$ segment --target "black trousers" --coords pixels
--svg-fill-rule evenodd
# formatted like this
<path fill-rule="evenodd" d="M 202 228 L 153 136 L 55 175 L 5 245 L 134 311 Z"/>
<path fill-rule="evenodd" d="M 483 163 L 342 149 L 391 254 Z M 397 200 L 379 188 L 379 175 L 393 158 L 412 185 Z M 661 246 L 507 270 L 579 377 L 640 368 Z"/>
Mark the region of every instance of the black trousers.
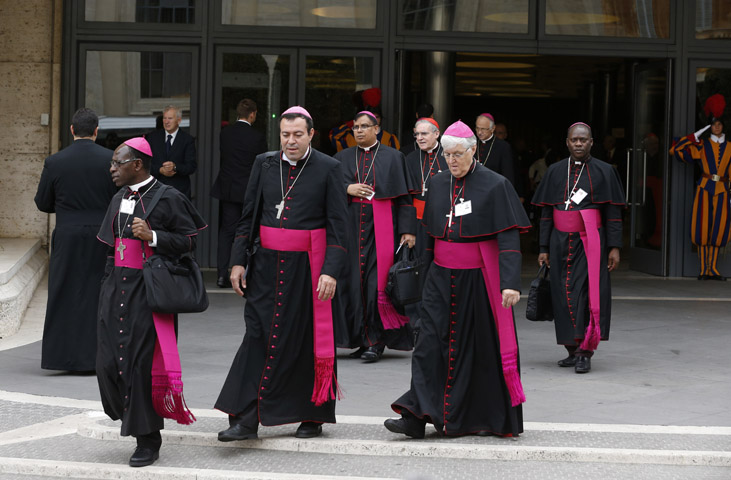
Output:
<path fill-rule="evenodd" d="M 135 436 L 138 447 L 148 448 L 154 451 L 159 451 L 162 443 L 162 440 L 160 431 L 156 431 L 148 434 Z"/>
<path fill-rule="evenodd" d="M 229 277 L 228 271 L 231 251 L 234 239 L 237 224 L 241 216 L 243 207 L 243 203 L 221 201 L 219 211 L 218 249 L 217 252 L 217 276 L 227 278 Z"/>

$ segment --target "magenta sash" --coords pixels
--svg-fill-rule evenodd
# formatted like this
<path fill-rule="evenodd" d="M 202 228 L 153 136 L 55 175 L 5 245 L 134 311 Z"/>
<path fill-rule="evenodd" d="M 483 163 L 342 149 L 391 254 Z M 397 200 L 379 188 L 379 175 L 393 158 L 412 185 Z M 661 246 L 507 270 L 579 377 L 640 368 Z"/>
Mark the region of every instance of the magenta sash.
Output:
<path fill-rule="evenodd" d="M 327 248 L 326 232 L 324 228 L 312 230 L 302 230 L 286 229 L 260 226 L 261 246 L 271 250 L 308 252 L 311 273 L 313 308 L 313 322 L 314 360 L 315 378 L 311 400 L 317 407 L 328 401 L 339 398 L 340 394 L 335 373 L 335 356 L 334 331 L 331 300 L 322 301 L 318 299 L 317 287 Z"/>
<path fill-rule="evenodd" d="M 449 242 L 436 239 L 434 253 L 434 262 L 443 267 L 453 269 L 471 269 L 480 268 L 482 272 L 490 305 L 497 327 L 504 378 L 510 394 L 512 407 L 525 402 L 525 396 L 518 371 L 518 352 L 512 308 L 502 308 L 502 295 L 500 287 L 499 256 L 497 240 L 488 240 L 470 243 L 461 243 Z"/>
<path fill-rule="evenodd" d="M 152 312 L 153 321 L 157 335 L 153 357 L 152 372 L 152 397 L 154 410 L 162 417 L 172 419 L 183 425 L 192 424 L 196 419 L 192 412 L 188 408 L 183 395 L 182 371 L 174 328 L 174 315 Z M 115 238 L 115 266 L 137 269 L 141 270 L 144 262 L 143 251 L 144 247 L 144 256 L 151 256 L 154 252 L 148 244 L 137 239 L 126 238 L 122 240 Z M 123 260 L 117 250 L 120 242 L 126 247 L 123 251 Z"/>
<path fill-rule="evenodd" d="M 600 211 L 596 209 L 568 210 L 570 211 L 554 209 L 553 219 L 555 228 L 560 231 L 568 233 L 579 233 L 586 253 L 588 272 L 590 321 L 587 327 L 584 340 L 580 346 L 581 350 L 595 351 L 601 339 L 600 320 L 600 283 L 601 261 L 601 242 L 599 231 L 602 223 Z"/>
<path fill-rule="evenodd" d="M 388 272 L 394 262 L 394 236 L 392 206 L 392 199 L 374 199 L 370 200 L 354 198 L 354 202 L 372 204 L 373 212 L 375 241 L 376 245 L 377 275 L 378 309 L 382 324 L 385 329 L 397 329 L 409 323 L 409 318 L 399 313 L 395 308 L 385 291 L 388 281 Z"/>

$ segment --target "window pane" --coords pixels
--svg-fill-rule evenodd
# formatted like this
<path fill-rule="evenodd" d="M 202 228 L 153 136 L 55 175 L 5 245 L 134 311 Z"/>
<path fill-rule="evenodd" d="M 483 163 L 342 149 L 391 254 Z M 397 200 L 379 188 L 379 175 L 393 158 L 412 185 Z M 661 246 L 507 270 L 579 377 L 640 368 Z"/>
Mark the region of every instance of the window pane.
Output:
<path fill-rule="evenodd" d="M 195 23 L 195 0 L 85 0 L 85 21 L 111 22 L 167 23 L 186 24 Z"/>
<path fill-rule="evenodd" d="M 237 121 L 236 107 L 244 97 L 253 100 L 257 105 L 257 118 L 253 126 L 257 129 L 262 129 L 270 149 L 279 149 L 279 126 L 276 119 L 284 110 L 290 106 L 289 95 L 289 83 L 290 55 L 274 55 L 228 53 L 223 55 L 222 92 L 221 120 L 222 126 Z"/>
<path fill-rule="evenodd" d="M 355 92 L 361 92 L 375 86 L 374 69 L 374 58 L 370 56 L 357 57 L 339 56 L 314 56 L 308 55 L 306 59 L 305 82 L 305 103 L 306 107 L 313 117 L 316 133 L 313 143 L 316 149 L 332 154 L 336 151 L 329 138 L 330 131 L 351 120 L 356 113 L 364 108 Z"/>
<path fill-rule="evenodd" d="M 402 26 L 405 30 L 432 31 L 510 33 L 528 33 L 529 17 L 529 0 L 515 0 L 511 1 L 499 0 L 458 0 L 451 2 L 440 0 L 405 0 L 403 4 L 402 17 Z"/>
<path fill-rule="evenodd" d="M 156 119 L 166 105 L 175 105 L 185 112 L 180 126 L 188 128 L 189 123 L 192 65 L 192 55 L 188 53 L 102 51 L 88 51 L 86 58 L 86 71 L 85 106 L 94 110 L 100 117 L 98 142 L 114 148 L 125 139 L 144 134 L 156 128 Z"/>
<path fill-rule="evenodd" d="M 275 26 L 337 28 L 375 29 L 376 24 L 377 0 L 325 0 L 314 2 L 310 0 L 223 0 L 221 22 L 226 25 Z"/>
<path fill-rule="evenodd" d="M 731 3 L 727 0 L 696 0 L 696 38 L 701 39 L 727 39 L 731 38 Z"/>
<path fill-rule="evenodd" d="M 556 35 L 571 35 L 640 38 L 669 38 L 670 20 L 670 0 L 546 0 L 546 33 Z"/>

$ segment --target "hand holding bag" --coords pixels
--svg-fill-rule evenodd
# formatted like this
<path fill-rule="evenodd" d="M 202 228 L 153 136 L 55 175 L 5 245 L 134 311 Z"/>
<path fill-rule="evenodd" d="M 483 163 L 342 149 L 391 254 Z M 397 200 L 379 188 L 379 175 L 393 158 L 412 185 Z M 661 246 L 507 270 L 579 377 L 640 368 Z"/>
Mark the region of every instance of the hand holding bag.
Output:
<path fill-rule="evenodd" d="M 388 282 L 385 291 L 395 306 L 400 307 L 420 301 L 427 267 L 426 262 L 419 258 L 414 258 L 413 249 L 402 245 L 398 250 L 402 250 L 399 259 L 390 268 L 388 274 Z"/>
<path fill-rule="evenodd" d="M 153 312 L 162 313 L 195 313 L 204 311 L 208 308 L 209 302 L 199 266 L 189 253 L 178 257 L 170 257 L 160 254 L 154 254 L 147 258 L 143 243 L 143 276 L 145 284 L 148 305 Z M 142 220 L 146 220 L 165 190 L 170 187 L 162 185 L 153 198 Z"/>
<path fill-rule="evenodd" d="M 528 298 L 526 313 L 526 319 L 533 321 L 552 321 L 554 317 L 552 308 L 552 304 L 549 274 L 550 270 L 547 264 L 544 263 L 539 269 L 537 276 L 531 283 Z"/>

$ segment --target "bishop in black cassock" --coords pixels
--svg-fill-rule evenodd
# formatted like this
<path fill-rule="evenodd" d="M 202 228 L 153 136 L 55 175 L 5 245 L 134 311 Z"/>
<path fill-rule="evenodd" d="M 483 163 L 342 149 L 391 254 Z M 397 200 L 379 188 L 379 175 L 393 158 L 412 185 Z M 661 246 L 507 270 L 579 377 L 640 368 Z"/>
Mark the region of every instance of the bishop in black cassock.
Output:
<path fill-rule="evenodd" d="M 475 129 L 477 138 L 476 151 L 476 158 L 482 165 L 499 174 L 507 178 L 514 187 L 518 190 L 516 183 L 516 166 L 515 168 L 512 149 L 508 143 L 494 135 L 495 125 L 492 114 L 484 113 L 477 116 Z"/>
<path fill-rule="evenodd" d="M 214 408 L 229 414 L 229 428 L 219 433 L 218 439 L 223 442 L 256 438 L 259 424 L 268 426 L 302 422 L 296 433 L 297 438 L 316 437 L 322 432 L 321 423 L 334 423 L 337 391 L 333 321 L 341 316 L 339 304 L 332 300 L 335 291 L 343 288 L 343 273 L 346 261 L 346 197 L 340 163 L 310 146 L 314 132 L 310 115 L 301 107 L 293 107 L 283 113 L 280 122 L 282 150 L 258 155 L 253 166 L 242 215 L 238 226 L 232 254 L 231 282 L 239 295 L 246 292 L 245 320 L 246 332 Z"/>
<path fill-rule="evenodd" d="M 523 430 L 521 402 L 525 401 L 519 375 L 517 342 L 512 307 L 519 300 L 521 261 L 519 233 L 531 227 L 514 189 L 507 180 L 473 160 L 476 139 L 467 125 L 459 121 L 446 130 L 442 140 L 449 170 L 433 176 L 427 193 L 423 221 L 434 249 L 434 260 L 428 271 L 423 292 L 423 316 L 420 321 L 420 331 L 412 358 L 411 388 L 391 405 L 402 418 L 386 420 L 385 425 L 390 431 L 422 439 L 426 422 L 433 424 L 438 431 L 446 435 L 485 435 L 518 436 Z"/>
<path fill-rule="evenodd" d="M 577 373 L 587 373 L 591 367 L 590 360 L 600 340 L 607 340 L 609 336 L 611 311 L 611 297 L 610 272 L 619 264 L 619 250 L 622 245 L 622 209 L 625 202 L 621 183 L 616 169 L 609 164 L 589 155 L 592 145 L 591 130 L 586 124 L 578 123 L 570 127 L 567 143 L 571 156 L 550 166 L 532 199 L 533 204 L 542 208 L 539 243 L 540 247 L 539 264 L 550 263 L 551 292 L 557 343 L 566 347 L 569 355 L 557 363 L 563 367 L 574 367 Z"/>
<path fill-rule="evenodd" d="M 348 239 L 349 271 L 347 320 L 336 324 L 337 347 L 359 349 L 350 356 L 372 362 L 378 361 L 385 347 L 409 351 L 413 346 L 411 328 L 408 318 L 396 310 L 385 292 L 388 270 L 394 262 L 394 252 L 401 242 L 407 248 L 413 247 L 415 238 L 415 212 L 410 193 L 418 187 L 411 185 L 403 154 L 377 141 L 378 128 L 375 116 L 366 110 L 356 115 L 353 130 L 358 145 L 338 152 L 335 156 L 341 163 L 348 196 Z"/>
<path fill-rule="evenodd" d="M 167 187 L 146 220 L 142 220 L 162 184 L 149 174 L 151 149 L 143 138 L 133 138 L 122 144 L 115 152 L 111 172 L 114 183 L 122 187 L 112 200 L 98 233 L 98 239 L 109 247 L 109 255 L 100 293 L 96 371 L 104 412 L 114 420 L 121 420 L 121 435 L 137 437 L 137 449 L 130 459 L 130 466 L 140 467 L 151 464 L 158 458 L 161 441 L 160 431 L 164 426 L 161 407 L 153 402 L 153 369 L 160 361 L 160 324 L 148 304 L 142 269 L 144 247 L 147 256 L 157 253 L 172 257 L 191 252 L 195 249 L 198 231 L 207 225 L 187 198 L 176 189 Z M 180 415 L 179 423 L 190 423 L 188 419 L 194 420 L 184 406 L 181 381 L 176 413 Z M 167 315 L 165 321 L 178 365 L 175 376 L 180 380 L 179 361 L 173 328 L 172 315 Z M 160 374 L 166 375 L 165 369 L 160 369 Z M 166 352 L 165 362 L 171 361 Z"/>

